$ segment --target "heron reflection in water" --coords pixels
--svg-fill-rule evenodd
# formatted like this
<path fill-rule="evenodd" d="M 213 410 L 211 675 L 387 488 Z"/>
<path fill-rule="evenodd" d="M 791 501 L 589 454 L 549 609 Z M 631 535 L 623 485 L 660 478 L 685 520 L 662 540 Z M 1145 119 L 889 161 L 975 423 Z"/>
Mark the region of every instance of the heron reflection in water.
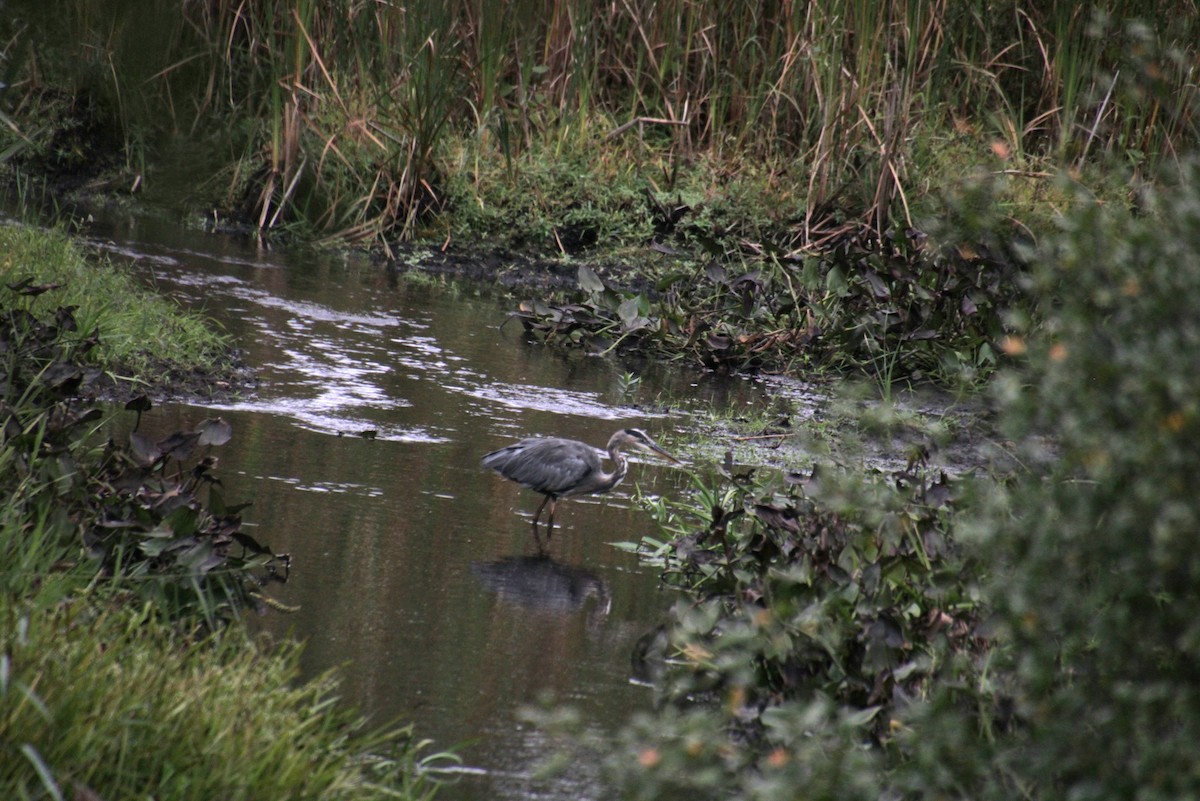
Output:
<path fill-rule="evenodd" d="M 511 556 L 488 562 L 471 562 L 471 571 L 484 587 L 504 602 L 552 617 L 562 617 L 582 610 L 590 599 L 595 599 L 595 604 L 587 617 L 589 624 L 598 624 L 611 612 L 612 598 L 608 584 L 593 572 L 579 567 L 561 564 L 544 554 L 536 556 Z"/>
<path fill-rule="evenodd" d="M 656 443 L 644 432 L 634 427 L 615 432 L 607 443 L 608 458 L 615 464 L 611 472 L 604 471 L 600 452 L 585 442 L 561 438 L 529 438 L 487 454 L 481 460 L 482 466 L 492 469 L 504 477 L 546 496 L 533 518 L 534 535 L 537 539 L 538 522 L 548 503 L 547 543 L 551 535 L 557 500 L 575 495 L 604 493 L 614 489 L 624 478 L 628 469 L 628 462 L 621 448 L 630 447 L 656 453 L 675 463 L 681 463 Z"/>

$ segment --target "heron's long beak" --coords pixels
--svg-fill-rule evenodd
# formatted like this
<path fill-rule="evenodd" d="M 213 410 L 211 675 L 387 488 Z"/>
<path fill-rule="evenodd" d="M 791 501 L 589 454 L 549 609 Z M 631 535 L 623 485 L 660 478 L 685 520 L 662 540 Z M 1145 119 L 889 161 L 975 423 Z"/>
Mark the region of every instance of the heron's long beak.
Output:
<path fill-rule="evenodd" d="M 682 462 L 670 454 L 661 447 L 655 443 L 652 442 L 645 445 L 650 450 L 665 458 L 671 462 L 677 464 L 682 465 Z"/>

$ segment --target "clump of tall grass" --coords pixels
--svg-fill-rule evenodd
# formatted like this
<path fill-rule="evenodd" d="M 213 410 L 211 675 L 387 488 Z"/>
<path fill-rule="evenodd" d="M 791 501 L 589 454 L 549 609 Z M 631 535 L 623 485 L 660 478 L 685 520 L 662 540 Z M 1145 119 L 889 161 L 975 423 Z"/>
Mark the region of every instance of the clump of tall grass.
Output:
<path fill-rule="evenodd" d="M 803 190 L 805 211 L 795 225 L 803 241 L 814 240 L 847 215 L 880 229 L 893 219 L 907 220 L 924 188 L 913 142 L 946 136 L 970 137 L 977 165 L 1026 175 L 1045 163 L 1078 169 L 1100 161 L 1152 167 L 1197 144 L 1196 64 L 1200 19 L 1190 2 L 1150 3 L 1120 0 L 1087 6 L 1028 2 L 892 3 L 864 0 L 735 6 L 687 0 L 598 4 L 569 0 L 376 4 L 279 0 L 250 4 L 228 0 L 179 6 L 162 0 L 138 5 L 73 2 L 47 16 L 31 11 L 29 26 L 57 49 L 58 66 L 105 101 L 130 153 L 162 136 L 217 132 L 211 142 L 229 150 L 228 203 L 266 229 L 297 223 L 338 239 L 382 240 L 415 235 L 422 217 L 443 207 L 447 143 L 473 138 L 512 175 L 519 153 L 567 141 L 583 126 L 598 125 L 611 135 L 607 146 L 651 156 L 646 181 L 668 192 L 698 156 L 769 164 L 774 181 Z M 9 97 L 27 98 L 53 57 L 34 47 L 24 82 L 16 81 Z"/>
<path fill-rule="evenodd" d="M 336 706 L 332 676 L 298 685 L 298 649 L 268 655 L 235 631 L 200 641 L 183 641 L 147 610 L 95 607 L 79 600 L 50 609 L 31 609 L 0 594 L 0 695 L 0 793 L 9 798 L 114 798 L 153 797 L 159 799 L 227 798 L 370 799 L 386 796 L 417 800 L 433 796 L 433 783 L 421 774 L 422 748 L 405 729 L 369 730 L 359 716 Z"/>

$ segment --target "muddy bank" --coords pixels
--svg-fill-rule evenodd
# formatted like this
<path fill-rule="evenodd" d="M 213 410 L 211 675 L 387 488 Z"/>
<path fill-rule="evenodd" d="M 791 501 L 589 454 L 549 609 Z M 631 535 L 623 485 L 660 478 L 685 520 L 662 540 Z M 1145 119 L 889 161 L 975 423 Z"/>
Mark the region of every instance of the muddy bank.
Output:
<path fill-rule="evenodd" d="M 146 371 L 140 379 L 133 380 L 94 368 L 87 369 L 77 395 L 84 400 L 118 403 L 125 403 L 142 395 L 156 403 L 184 402 L 221 403 L 253 394 L 259 385 L 255 368 L 244 360 L 242 351 L 235 349 L 230 351 L 227 362 L 212 369 L 185 367 L 163 361 Z"/>

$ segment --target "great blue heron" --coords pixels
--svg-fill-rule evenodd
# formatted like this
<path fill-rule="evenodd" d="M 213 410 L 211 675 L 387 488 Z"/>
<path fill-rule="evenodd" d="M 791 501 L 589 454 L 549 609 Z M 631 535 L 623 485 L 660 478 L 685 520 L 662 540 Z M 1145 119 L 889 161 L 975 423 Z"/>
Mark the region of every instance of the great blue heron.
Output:
<path fill-rule="evenodd" d="M 556 504 L 559 499 L 575 495 L 608 492 L 621 483 L 627 473 L 628 463 L 620 448 L 634 447 L 656 453 L 675 463 L 681 463 L 656 443 L 644 432 L 634 427 L 614 432 L 607 445 L 608 458 L 615 464 L 612 472 L 604 472 L 599 451 L 586 443 L 562 438 L 529 438 L 487 454 L 481 460 L 482 466 L 492 469 L 504 477 L 546 496 L 535 514 L 533 525 L 536 536 L 538 522 L 544 508 L 549 504 L 549 515 L 547 525 L 547 542 L 552 531 Z"/>

